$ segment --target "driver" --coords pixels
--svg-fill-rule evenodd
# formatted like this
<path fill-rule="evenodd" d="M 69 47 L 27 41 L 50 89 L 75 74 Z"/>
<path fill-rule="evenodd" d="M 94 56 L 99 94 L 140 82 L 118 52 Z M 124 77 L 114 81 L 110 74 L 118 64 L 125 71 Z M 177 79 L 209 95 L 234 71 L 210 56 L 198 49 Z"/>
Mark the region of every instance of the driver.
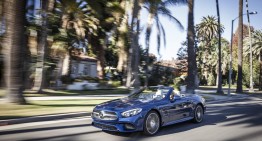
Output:
<path fill-rule="evenodd" d="M 175 95 L 176 96 L 179 96 L 180 98 L 180 92 L 178 91 L 175 92 L 174 89 L 170 95 L 170 100 L 174 100 Z"/>

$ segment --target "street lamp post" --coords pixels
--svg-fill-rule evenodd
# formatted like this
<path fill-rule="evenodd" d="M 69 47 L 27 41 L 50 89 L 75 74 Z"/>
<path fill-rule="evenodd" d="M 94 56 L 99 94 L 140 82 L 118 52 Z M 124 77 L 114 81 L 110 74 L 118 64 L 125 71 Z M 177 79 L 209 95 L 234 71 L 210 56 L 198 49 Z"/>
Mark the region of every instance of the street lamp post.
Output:
<path fill-rule="evenodd" d="M 228 92 L 228 96 L 230 96 L 231 87 L 231 83 L 232 77 L 231 78 L 232 72 L 232 52 L 233 38 L 233 33 L 234 25 L 234 21 L 239 18 L 239 16 L 237 17 L 236 18 L 232 20 L 231 31 L 231 39 L 230 54 L 230 59 L 229 74 L 229 85 Z M 248 14 L 252 15 L 253 14 L 257 14 L 257 12 L 255 11 L 253 12 L 251 12 L 247 14 L 243 14 L 242 17 L 244 15 L 248 15 Z"/>

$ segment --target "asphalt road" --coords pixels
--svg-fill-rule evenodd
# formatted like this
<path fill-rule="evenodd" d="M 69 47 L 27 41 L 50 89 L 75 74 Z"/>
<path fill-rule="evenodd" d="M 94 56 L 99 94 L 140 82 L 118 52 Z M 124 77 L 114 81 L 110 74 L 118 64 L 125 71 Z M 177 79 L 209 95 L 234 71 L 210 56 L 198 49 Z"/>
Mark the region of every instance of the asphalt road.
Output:
<path fill-rule="evenodd" d="M 195 124 L 191 122 L 186 122 L 161 128 L 160 132 L 155 137 L 148 137 L 139 132 L 127 134 L 113 133 L 107 133 L 91 126 L 91 119 L 88 117 L 73 119 L 61 120 L 44 122 L 5 126 L 0 127 L 0 141 L 15 141 L 19 140 L 24 141 L 76 141 L 129 141 L 133 140 L 140 141 L 202 141 L 262 141 L 262 99 L 257 97 L 248 97 L 250 98 L 240 99 L 224 102 L 220 102 L 209 104 L 205 118 L 203 122 L 199 124 Z"/>

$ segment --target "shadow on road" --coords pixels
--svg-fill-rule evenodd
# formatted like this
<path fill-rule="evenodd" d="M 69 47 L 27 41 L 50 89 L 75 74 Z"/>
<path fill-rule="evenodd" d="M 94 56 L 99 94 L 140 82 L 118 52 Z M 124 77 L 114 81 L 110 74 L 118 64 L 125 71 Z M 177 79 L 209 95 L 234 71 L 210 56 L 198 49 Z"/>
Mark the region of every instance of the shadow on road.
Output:
<path fill-rule="evenodd" d="M 25 133 L 29 132 L 27 133 L 31 132 L 30 133 L 34 132 L 45 131 L 55 130 L 62 129 L 69 129 L 70 131 L 70 128 L 86 127 L 91 126 L 91 124 L 82 124 L 80 125 L 71 125 L 65 126 L 49 127 L 40 128 L 26 129 L 17 130 L 5 131 L 0 131 L 0 135 L 16 134 L 17 133 Z"/>
<path fill-rule="evenodd" d="M 85 132 L 72 134 L 64 135 L 57 136 L 47 137 L 34 139 L 22 140 L 23 141 L 35 141 L 48 140 L 46 141 L 58 138 L 67 138 L 62 140 L 63 141 L 75 141 L 74 138 L 75 136 L 84 135 L 92 134 L 102 132 L 100 131 L 88 131 L 90 132 Z"/>
<path fill-rule="evenodd" d="M 129 137 L 131 141 L 132 140 L 139 140 L 145 138 L 152 138 L 156 136 L 160 136 L 182 132 L 189 130 L 196 129 L 194 128 L 199 128 L 203 126 L 212 125 L 214 125 L 219 122 L 226 120 L 226 116 L 222 115 L 205 115 L 205 118 L 203 122 L 198 124 L 194 123 L 191 121 L 184 122 L 176 124 L 163 127 L 160 130 L 155 136 L 151 137 L 143 135 L 143 133 L 141 132 L 127 133 L 109 132 L 105 132 L 105 133 L 113 135 L 125 137 Z"/>

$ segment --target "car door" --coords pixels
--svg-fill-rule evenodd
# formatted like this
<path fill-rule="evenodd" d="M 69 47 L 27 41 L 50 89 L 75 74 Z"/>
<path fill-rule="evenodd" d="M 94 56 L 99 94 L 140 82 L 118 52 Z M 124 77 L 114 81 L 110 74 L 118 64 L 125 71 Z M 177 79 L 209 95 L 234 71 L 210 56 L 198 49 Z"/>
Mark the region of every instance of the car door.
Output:
<path fill-rule="evenodd" d="M 184 104 L 182 109 L 183 111 L 183 118 L 189 117 L 191 112 L 192 112 L 192 108 L 193 104 L 191 103 L 193 103 L 192 99 L 188 97 L 184 97 L 183 100 L 184 98 Z"/>
<path fill-rule="evenodd" d="M 184 104 L 185 106 L 186 102 L 185 99 L 180 97 L 176 96 L 174 101 L 170 101 L 164 106 L 162 106 L 162 109 L 164 117 L 163 116 L 165 123 L 169 123 L 183 118 L 184 116 L 185 118 Z"/>
<path fill-rule="evenodd" d="M 169 114 L 171 122 L 177 120 L 184 118 L 186 116 L 185 111 L 186 100 L 182 97 L 176 96 L 175 99 L 176 99 L 173 103 L 171 102 L 172 107 Z"/>

